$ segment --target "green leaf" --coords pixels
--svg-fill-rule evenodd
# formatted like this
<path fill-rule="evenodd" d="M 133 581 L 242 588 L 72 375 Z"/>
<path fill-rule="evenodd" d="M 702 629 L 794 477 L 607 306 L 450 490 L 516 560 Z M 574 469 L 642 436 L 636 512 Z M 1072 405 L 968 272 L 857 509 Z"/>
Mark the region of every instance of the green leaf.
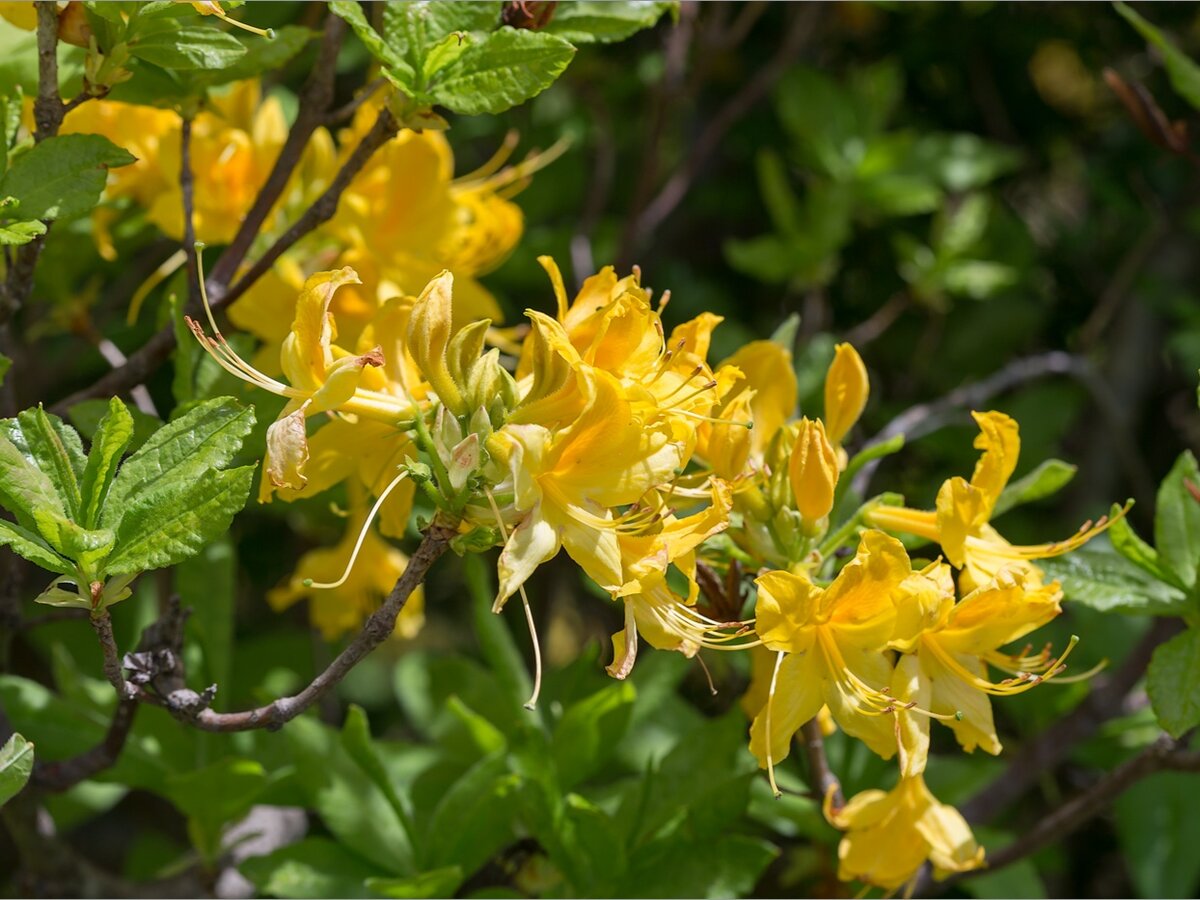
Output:
<path fill-rule="evenodd" d="M 120 398 L 111 398 L 108 412 L 100 422 L 94 436 L 81 482 L 81 521 L 87 527 L 92 527 L 99 522 L 100 513 L 124 451 L 132 439 L 134 428 L 134 420 Z"/>
<path fill-rule="evenodd" d="M 68 418 L 85 439 L 94 442 L 101 420 L 109 414 L 110 402 L 98 398 L 82 401 L 70 407 L 67 412 Z M 164 426 L 162 420 L 125 403 L 126 410 L 133 419 L 133 433 L 125 452 L 134 453 L 157 431 Z"/>
<path fill-rule="evenodd" d="M 10 439 L 22 441 L 21 448 L 36 466 L 47 475 L 61 499 L 64 511 L 71 519 L 78 516 L 81 499 L 79 484 L 86 464 L 82 443 L 77 432 L 65 424 L 56 416 L 49 414 L 40 406 L 18 413 L 16 421 L 6 420 L 3 425 Z"/>
<path fill-rule="evenodd" d="M 187 485 L 205 476 L 210 470 L 221 468 L 230 462 L 254 424 L 254 408 L 241 406 L 231 397 L 219 397 L 200 404 L 162 428 L 124 463 L 112 485 L 101 522 L 111 528 L 118 523 L 129 505 L 139 496 L 169 484 Z"/>
<path fill-rule="evenodd" d="M 47 232 L 47 226 L 42 221 L 35 219 L 27 221 L 9 222 L 0 225 L 0 246 L 17 246 L 26 244 Z"/>
<path fill-rule="evenodd" d="M 214 27 L 198 24 L 185 24 L 171 18 L 154 18 L 137 28 L 128 45 L 130 55 L 168 70 L 219 70 L 232 65 L 247 53 L 246 46 L 235 37 Z"/>
<path fill-rule="evenodd" d="M 449 866 L 424 872 L 413 876 L 402 878 L 371 878 L 366 881 L 366 886 L 376 895 L 391 898 L 416 898 L 449 897 L 454 895 L 463 880 L 463 872 L 459 866 Z"/>
<path fill-rule="evenodd" d="M 290 723 L 284 732 L 299 774 L 298 782 L 306 794 L 308 802 L 320 816 L 323 823 L 340 842 L 390 874 L 400 874 L 414 871 L 414 851 L 410 840 L 393 813 L 387 800 L 345 750 L 336 732 L 313 719 L 302 717 Z"/>
<path fill-rule="evenodd" d="M 1124 557 L 1156 579 L 1171 585 L 1181 590 L 1187 590 L 1185 586 L 1174 573 L 1163 565 L 1156 550 L 1138 536 L 1126 516 L 1116 517 L 1119 506 L 1114 505 L 1111 525 L 1107 533 L 1114 549 Z"/>
<path fill-rule="evenodd" d="M 1089 546 L 1059 558 L 1038 561 L 1049 576 L 1061 582 L 1067 599 L 1099 611 L 1138 615 L 1179 615 L 1191 607 L 1191 602 L 1183 592 L 1154 578 L 1118 554 Z"/>
<path fill-rule="evenodd" d="M 49 571 L 66 575 L 74 574 L 75 568 L 73 564 L 61 556 L 38 534 L 13 523 L 0 519 L 0 545 L 8 546 L 11 550 L 27 560 Z"/>
<path fill-rule="evenodd" d="M 470 42 L 451 63 L 438 71 L 427 88 L 433 100 L 455 112 L 468 115 L 497 114 L 530 99 L 543 91 L 560 76 L 574 56 L 575 48 L 567 41 L 554 35 L 505 27 L 480 39 L 474 34 L 463 39 Z"/>
<path fill-rule="evenodd" d="M 520 777 L 509 772 L 504 748 L 477 762 L 446 790 L 434 810 L 425 831 L 426 863 L 435 867 L 457 865 L 467 872 L 473 872 L 512 838 L 511 822 L 516 810 L 513 801 L 520 783 Z"/>
<path fill-rule="evenodd" d="M 677 840 L 663 841 L 639 853 L 632 863 L 629 877 L 618 896 L 634 891 L 640 896 L 669 898 L 674 897 L 742 897 L 752 895 L 754 887 L 766 868 L 779 854 L 778 848 L 763 839 L 734 833 L 713 841 L 693 842 Z M 696 865 L 697 860 L 703 860 L 703 865 Z"/>
<path fill-rule="evenodd" d="M 1179 580 L 1190 589 L 1196 582 L 1198 561 L 1200 561 L 1200 501 L 1189 492 L 1187 484 L 1200 488 L 1200 472 L 1195 458 L 1190 451 L 1184 451 L 1159 487 L 1155 526 L 1155 543 L 1161 562 L 1178 576 Z"/>
<path fill-rule="evenodd" d="M 249 759 L 225 758 L 201 769 L 171 776 L 167 779 L 164 792 L 169 800 L 188 817 L 188 829 L 194 843 L 206 860 L 214 860 L 220 851 L 221 833 L 224 826 L 244 816 L 268 784 L 267 774 L 261 763 Z"/>
<path fill-rule="evenodd" d="M 498 615 L 491 610 L 495 594 L 488 565 L 480 554 L 469 554 L 463 561 L 463 571 L 472 602 L 472 618 L 482 654 L 496 681 L 512 701 L 511 713 L 515 716 L 522 714 L 521 706 L 531 694 L 532 684 L 527 665 L 516 644 L 503 615 Z"/>
<path fill-rule="evenodd" d="M 1028 474 L 1006 486 L 995 504 L 992 516 L 994 518 L 1017 506 L 1032 502 L 1054 494 L 1070 482 L 1077 470 L 1077 467 L 1057 459 L 1049 459 L 1044 461 Z"/>
<path fill-rule="evenodd" d="M 552 19 L 542 31 L 557 35 L 575 44 L 608 43 L 621 41 L 644 29 L 654 26 L 665 12 L 675 4 L 667 2 L 648 2 L 636 0 L 614 0 L 610 2 L 598 2 L 594 0 L 577 0 L 577 2 L 559 4 Z"/>
<path fill-rule="evenodd" d="M 138 495 L 129 505 L 116 532 L 117 546 L 104 567 L 107 574 L 135 573 L 170 566 L 196 554 L 207 544 L 226 532 L 235 514 L 243 508 L 249 495 L 255 466 L 208 473 L 204 478 L 186 483 L 172 481 L 152 491 Z"/>
<path fill-rule="evenodd" d="M 0 750 L 0 807 L 5 804 L 24 788 L 32 773 L 34 758 L 34 745 L 19 734 L 14 733 Z"/>
<path fill-rule="evenodd" d="M 1118 2 L 1114 5 L 1118 13 L 1128 21 L 1142 36 L 1146 41 L 1158 49 L 1161 54 L 1172 86 L 1193 108 L 1200 109 L 1200 67 L 1181 51 L 1156 27 L 1124 3 Z"/>
<path fill-rule="evenodd" d="M 491 31 L 499 27 L 502 2 L 461 2 L 449 3 L 425 0 L 416 2 L 389 2 L 384 5 L 383 26 L 384 40 L 393 51 L 404 58 L 413 71 L 425 76 L 438 67 L 431 65 L 430 57 L 434 48 L 446 43 L 446 38 L 454 33 L 479 32 Z"/>
<path fill-rule="evenodd" d="M 1196 775 L 1187 773 L 1162 772 L 1154 774 L 1136 783 L 1115 800 L 1116 826 L 1123 853 L 1121 857 L 1129 868 L 1136 895 L 1144 897 L 1169 898 L 1194 898 L 1200 874 L 1200 855 L 1195 851 L 1200 842 L 1200 808 L 1195 801 Z"/>
<path fill-rule="evenodd" d="M 77 217 L 90 211 L 98 202 L 106 182 L 108 168 L 128 165 L 136 160 L 133 156 L 104 137 L 93 133 L 48 137 L 18 158 L 0 180 L 0 197 L 11 196 L 17 200 L 15 211 L 21 219 L 63 219 Z"/>
<path fill-rule="evenodd" d="M 1189 628 L 1155 650 L 1147 672 L 1146 688 L 1154 711 L 1163 729 L 1177 739 L 1200 723 L 1200 628 Z"/>
<path fill-rule="evenodd" d="M 60 516 L 65 515 L 63 501 L 49 478 L 9 436 L 23 442 L 23 438 L 18 429 L 10 427 L 7 431 L 0 429 L 0 505 L 15 515 L 19 523 L 28 528 L 34 528 L 35 512 L 51 513 Z"/>
<path fill-rule="evenodd" d="M 275 29 L 274 37 L 268 40 L 255 36 L 230 35 L 242 45 L 245 53 L 222 69 L 199 71 L 194 78 L 206 87 L 212 87 L 259 76 L 280 69 L 296 56 L 318 33 L 310 29 L 294 24 Z"/>
<path fill-rule="evenodd" d="M 278 849 L 267 855 L 250 857 L 239 865 L 240 872 L 257 888 L 259 894 L 295 900 L 322 900 L 327 897 L 366 898 L 374 896 L 364 883 L 367 879 L 380 874 L 380 870 L 361 859 L 342 846 L 326 838 L 311 837 Z"/>
<path fill-rule="evenodd" d="M 397 793 L 372 741 L 368 718 L 361 706 L 350 704 L 341 734 L 341 742 L 348 755 L 379 790 L 386 800 L 414 846 L 418 843 L 409 811 Z"/>
<path fill-rule="evenodd" d="M 391 47 L 371 26 L 357 0 L 331 0 L 328 5 L 331 12 L 346 21 L 373 57 L 377 60 L 401 83 L 411 88 L 415 86 L 415 71 L 401 53 Z"/>
<path fill-rule="evenodd" d="M 203 654 L 203 684 L 215 683 L 222 687 L 229 685 L 232 668 L 233 652 L 235 594 L 237 582 L 237 558 L 233 540 L 227 535 L 223 535 L 203 548 L 198 554 L 179 563 L 174 570 L 174 586 L 184 607 L 194 610 L 187 620 L 188 637 L 198 644 Z"/>
<path fill-rule="evenodd" d="M 568 708 L 554 731 L 553 742 L 553 755 L 565 790 L 579 783 L 595 772 L 612 753 L 617 742 L 624 733 L 636 694 L 634 684 L 628 680 L 611 684 Z"/>

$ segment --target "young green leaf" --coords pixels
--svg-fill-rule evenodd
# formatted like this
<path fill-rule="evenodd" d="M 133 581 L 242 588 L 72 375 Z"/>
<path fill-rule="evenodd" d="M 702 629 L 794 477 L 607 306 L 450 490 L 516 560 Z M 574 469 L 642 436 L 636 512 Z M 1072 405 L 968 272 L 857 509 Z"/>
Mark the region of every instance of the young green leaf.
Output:
<path fill-rule="evenodd" d="M 480 32 L 492 31 L 499 26 L 502 3 L 496 2 L 460 2 L 450 3 L 419 0 L 416 2 L 389 2 L 384 5 L 383 22 L 384 40 L 393 51 L 404 58 L 413 71 L 425 77 L 441 65 L 431 65 L 430 57 L 434 48 L 446 44 L 448 37 L 455 33 Z M 456 36 L 452 42 L 460 46 L 462 41 Z M 450 59 L 444 59 L 441 64 L 447 63 Z"/>
<path fill-rule="evenodd" d="M 86 527 L 92 527 L 98 522 L 101 510 L 120 461 L 122 454 L 132 439 L 134 428 L 133 418 L 120 398 L 111 398 L 108 412 L 100 422 L 92 442 L 81 484 L 81 512 L 80 519 Z"/>
<path fill-rule="evenodd" d="M 15 515 L 19 523 L 29 528 L 34 528 L 34 511 L 44 511 L 62 516 L 66 513 L 63 501 L 49 478 L 10 437 L 21 439 L 19 430 L 12 428 L 6 433 L 0 428 L 0 505 Z"/>
<path fill-rule="evenodd" d="M 549 87 L 564 71 L 576 52 L 569 42 L 554 35 L 505 27 L 479 39 L 471 35 L 472 43 L 450 63 L 438 71 L 428 86 L 428 92 L 434 101 L 456 112 L 469 115 L 497 114 L 530 99 Z"/>
<path fill-rule="evenodd" d="M 47 475 L 62 499 L 64 509 L 70 518 L 77 518 L 81 502 L 80 483 L 87 462 L 78 433 L 56 416 L 47 413 L 40 406 L 19 412 L 15 425 L 20 431 L 33 462 Z M 7 431 L 11 437 L 13 433 L 11 424 Z"/>
<path fill-rule="evenodd" d="M 608 0 L 600 3 L 596 0 L 578 0 L 578 2 L 558 4 L 553 16 L 543 31 L 560 36 L 574 44 L 607 43 L 622 41 L 640 31 L 655 25 L 665 12 L 676 5 L 670 2 L 647 2 L 640 0 Z"/>
<path fill-rule="evenodd" d="M 13 523 L 0 519 L 0 543 L 27 560 L 48 571 L 66 575 L 74 573 L 76 569 L 72 563 L 61 556 L 38 534 Z"/>
<path fill-rule="evenodd" d="M 1200 560 L 1200 501 L 1188 490 L 1188 484 L 1200 488 L 1200 472 L 1195 458 L 1190 451 L 1184 451 L 1158 488 L 1155 528 L 1155 543 L 1161 562 L 1176 574 L 1181 582 L 1189 588 L 1196 583 L 1197 567 Z"/>
<path fill-rule="evenodd" d="M 992 517 L 998 516 L 1016 506 L 1032 502 L 1054 494 L 1071 481 L 1078 467 L 1056 459 L 1048 459 L 1037 466 L 1033 471 L 1006 486 L 995 504 Z"/>
<path fill-rule="evenodd" d="M 414 847 L 418 847 L 417 835 L 409 813 L 393 785 L 372 741 L 368 719 L 364 710 L 356 704 L 351 704 L 341 734 L 341 744 L 351 758 L 384 796 Z"/>
<path fill-rule="evenodd" d="M 229 463 L 252 428 L 255 420 L 253 408 L 242 406 L 229 397 L 220 397 L 200 404 L 162 428 L 122 465 L 110 489 L 101 517 L 101 524 L 116 528 L 128 506 L 144 493 L 157 491 L 167 484 L 188 484 Z"/>
<path fill-rule="evenodd" d="M 1155 650 L 1147 672 L 1146 688 L 1154 711 L 1163 729 L 1176 738 L 1200 724 L 1200 628 L 1189 628 Z"/>
<path fill-rule="evenodd" d="M 97 576 L 97 564 L 113 549 L 115 536 L 110 528 L 87 529 L 72 521 L 46 509 L 36 509 L 32 515 L 39 533 L 61 555 L 75 562 L 88 578 Z"/>
<path fill-rule="evenodd" d="M 47 226 L 40 220 L 34 219 L 28 221 L 8 222 L 0 225 L 0 246 L 18 246 L 26 244 L 47 232 Z"/>
<path fill-rule="evenodd" d="M 98 202 L 106 182 L 108 168 L 128 165 L 136 160 L 133 156 L 104 137 L 93 134 L 74 134 L 47 138 L 34 146 L 15 161 L 0 181 L 0 197 L 10 196 L 18 200 L 13 215 L 23 220 L 73 218 L 89 212 Z"/>
<path fill-rule="evenodd" d="M 372 877 L 366 880 L 365 885 L 371 892 L 372 896 L 379 896 L 387 898 L 406 898 L 447 897 L 455 895 L 463 880 L 463 869 L 458 866 L 448 866 L 401 878 Z"/>
<path fill-rule="evenodd" d="M 162 484 L 155 490 L 137 494 L 128 505 L 117 529 L 115 550 L 105 565 L 105 572 L 110 575 L 146 571 L 173 565 L 193 555 L 228 529 L 234 515 L 243 508 L 248 497 L 255 466 L 205 473 L 204 477 L 188 481 L 174 479 Z"/>
<path fill-rule="evenodd" d="M 2 806 L 24 788 L 32 773 L 34 758 L 34 745 L 19 734 L 13 734 L 0 750 L 0 806 Z"/>
<path fill-rule="evenodd" d="M 299 900 L 322 900 L 327 897 L 366 898 L 378 896 L 363 884 L 367 879 L 382 875 L 381 871 L 339 844 L 326 838 L 310 837 L 280 848 L 265 856 L 253 856 L 240 863 L 240 871 L 257 888 L 260 895 Z"/>
<path fill-rule="evenodd" d="M 230 66 L 246 54 L 246 47 L 238 39 L 227 33 L 205 25 L 182 24 L 178 20 L 167 18 L 153 18 L 138 28 L 127 44 L 132 56 L 169 70 L 218 70 Z"/>
<path fill-rule="evenodd" d="M 331 12 L 346 21 L 374 58 L 381 63 L 399 85 L 411 89 L 415 87 L 415 70 L 405 59 L 403 54 L 394 49 L 371 26 L 357 0 L 331 0 L 329 7 Z"/>

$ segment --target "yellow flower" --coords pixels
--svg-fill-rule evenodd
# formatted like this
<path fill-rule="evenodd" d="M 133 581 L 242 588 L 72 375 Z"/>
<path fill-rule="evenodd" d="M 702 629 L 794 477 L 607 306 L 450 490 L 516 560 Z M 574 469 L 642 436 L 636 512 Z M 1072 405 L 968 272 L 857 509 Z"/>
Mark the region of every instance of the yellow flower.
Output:
<path fill-rule="evenodd" d="M 964 590 L 985 585 L 1004 568 L 1040 578 L 1041 571 L 1029 561 L 1062 555 L 1082 545 L 1111 524 L 1108 516 L 1088 525 L 1063 541 L 1027 546 L 1013 546 L 989 524 L 995 506 L 1017 463 L 1020 445 L 1017 422 L 1000 412 L 974 412 L 973 416 L 981 429 L 974 446 L 983 451 L 970 482 L 957 476 L 944 482 L 937 494 L 936 511 L 922 511 L 903 507 L 877 506 L 866 516 L 871 525 L 893 531 L 913 534 L 939 543 L 948 561 L 964 571 Z"/>
<path fill-rule="evenodd" d="M 366 510 L 358 507 L 348 520 L 345 535 L 335 547 L 312 550 L 302 556 L 295 571 L 286 584 L 270 591 L 267 598 L 273 610 L 283 610 L 303 599 L 308 599 L 310 619 L 326 640 L 332 640 L 358 629 L 389 593 L 408 564 L 408 558 L 384 540 L 370 527 L 366 529 L 356 563 L 350 570 L 344 582 L 333 588 L 306 587 L 305 582 L 321 584 L 335 582 L 343 572 L 359 538 L 366 520 Z M 395 635 L 406 638 L 414 637 L 423 625 L 423 589 L 419 586 L 408 599 L 396 623 Z"/>
<path fill-rule="evenodd" d="M 823 422 L 802 418 L 797 438 L 791 452 L 789 466 L 790 481 L 796 507 L 807 522 L 816 523 L 828 516 L 833 506 L 834 494 L 838 479 L 838 464 L 835 451 L 826 435 Z"/>
<path fill-rule="evenodd" d="M 857 556 L 844 567 L 827 589 L 815 585 L 805 575 L 772 570 L 756 579 L 759 591 L 756 612 L 756 629 L 765 646 L 778 654 L 767 702 L 752 723 L 750 749 L 768 771 L 788 754 L 792 736 L 826 704 L 836 722 L 846 733 L 863 740 L 874 752 L 887 759 L 897 751 L 892 717 L 893 699 L 887 694 L 893 667 L 884 651 L 894 636 L 898 616 L 892 596 L 912 571 L 902 544 L 879 531 L 863 532 Z"/>
<path fill-rule="evenodd" d="M 907 596 L 897 600 L 902 610 L 909 604 L 923 608 L 926 620 L 909 646 L 918 664 L 910 698 L 953 730 L 964 750 L 971 752 L 976 746 L 994 755 L 1001 751 L 992 716 L 989 694 L 1003 696 L 1020 693 L 1054 677 L 1067 655 L 1054 659 L 1047 650 L 1035 656 L 1001 654 L 999 648 L 1020 639 L 1059 615 L 1062 593 L 1057 583 L 1046 586 L 1027 584 L 1023 573 L 1002 571 L 996 579 L 956 602 L 948 565 L 936 563 L 906 583 Z M 1012 673 L 1013 677 L 997 684 L 987 679 L 988 664 Z M 928 718 L 920 715 L 917 727 L 928 730 Z"/>
<path fill-rule="evenodd" d="M 507 462 L 512 479 L 513 509 L 519 519 L 509 535 L 499 561 L 500 579 L 497 608 L 519 588 L 535 569 L 565 546 L 569 554 L 600 587 L 615 592 L 624 583 L 618 533 L 622 517 L 613 514 L 613 508 L 635 503 L 652 488 L 669 480 L 680 461 L 680 448 L 661 430 L 649 429 L 636 416 L 617 379 L 603 371 L 587 368 L 580 372 L 589 399 L 582 413 L 571 425 L 554 434 L 541 425 L 507 425 L 488 441 L 489 452 Z"/>
<path fill-rule="evenodd" d="M 938 801 L 927 788 L 922 773 L 902 777 L 892 791 L 868 790 L 857 794 L 838 812 L 827 809 L 827 815 L 836 826 L 848 832 L 839 844 L 839 879 L 855 879 L 893 891 L 912 879 L 927 860 L 932 863 L 936 878 L 981 867 L 984 863 L 984 851 L 976 842 L 968 824 L 957 810 Z"/>
<path fill-rule="evenodd" d="M 824 389 L 825 408 L 823 416 L 829 439 L 834 446 L 840 450 L 843 439 L 860 417 L 869 396 L 869 383 L 866 369 L 857 351 L 848 342 L 835 346 L 835 355 L 827 372 Z M 841 454 L 845 466 L 844 450 Z"/>
<path fill-rule="evenodd" d="M 741 623 L 717 622 L 694 609 L 699 592 L 696 576 L 696 550 L 703 541 L 726 528 L 732 500 L 728 484 L 714 479 L 711 488 L 711 502 L 704 510 L 683 518 L 647 509 L 642 531 L 623 532 L 619 536 L 626 581 L 616 593 L 624 602 L 625 625 L 623 630 L 613 635 L 614 661 L 606 670 L 616 678 L 625 678 L 634 666 L 639 635 L 655 648 L 678 651 L 691 658 L 702 648 L 725 650 L 743 649 L 748 642 L 733 643 L 745 633 Z M 684 576 L 688 588 L 687 597 L 679 597 L 668 585 L 668 570 L 672 565 Z M 734 634 L 721 632 L 734 627 Z M 639 522 L 627 523 L 636 528 Z"/>

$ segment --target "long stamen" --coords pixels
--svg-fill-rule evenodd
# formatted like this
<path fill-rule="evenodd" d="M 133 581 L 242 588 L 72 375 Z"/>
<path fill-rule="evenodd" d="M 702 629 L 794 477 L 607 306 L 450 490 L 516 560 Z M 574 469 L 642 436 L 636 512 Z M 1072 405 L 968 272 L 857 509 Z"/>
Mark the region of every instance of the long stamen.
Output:
<path fill-rule="evenodd" d="M 524 704 L 525 708 L 531 710 L 535 709 L 540 693 L 542 681 L 543 667 L 540 643 L 529 600 L 523 583 L 518 588 L 521 597 L 528 629 L 533 647 L 535 672 L 533 689 L 529 698 Z M 485 488 L 485 492 L 502 537 L 507 544 L 508 532 L 490 488 Z"/>
<path fill-rule="evenodd" d="M 332 583 L 317 583 L 308 578 L 304 582 L 306 587 L 318 589 L 332 589 L 337 588 L 344 584 L 349 577 L 373 521 L 383 504 L 393 489 L 399 485 L 409 475 L 408 470 L 403 470 L 383 490 L 369 512 L 362 527 L 348 562 L 341 577 Z"/>
<path fill-rule="evenodd" d="M 767 748 L 766 752 L 769 783 L 776 799 L 780 798 L 782 794 L 777 785 L 774 772 L 774 762 L 772 748 L 772 722 L 773 704 L 776 691 L 779 671 L 785 655 L 784 651 L 778 651 L 769 688 L 766 709 L 766 720 L 765 724 Z"/>

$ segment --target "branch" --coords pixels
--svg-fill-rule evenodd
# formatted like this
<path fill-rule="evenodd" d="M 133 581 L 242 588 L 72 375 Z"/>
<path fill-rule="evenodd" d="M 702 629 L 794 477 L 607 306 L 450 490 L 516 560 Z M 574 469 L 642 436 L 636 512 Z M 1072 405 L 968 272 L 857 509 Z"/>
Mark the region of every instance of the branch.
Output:
<path fill-rule="evenodd" d="M 33 783 L 37 788 L 51 792 L 62 792 L 112 767 L 118 760 L 134 723 L 139 705 L 136 700 L 127 699 L 119 701 L 107 734 L 98 745 L 72 758 L 58 761 L 37 762 L 33 775 Z"/>
<path fill-rule="evenodd" d="M 377 149 L 397 133 L 397 123 L 385 110 L 370 131 L 347 160 L 325 192 L 246 273 L 231 290 L 223 291 L 214 283 L 210 288 L 211 307 L 216 311 L 235 301 L 265 273 L 281 255 L 303 237 L 332 217 L 343 192 Z M 57 403 L 51 408 L 54 413 L 63 414 L 72 406 L 87 399 L 123 394 L 141 383 L 168 359 L 177 342 L 173 326 L 166 326 L 135 352 L 130 354 L 125 365 L 101 376 L 90 386 L 75 392 Z"/>
<path fill-rule="evenodd" d="M 38 55 L 38 94 L 34 103 L 35 143 L 57 135 L 65 113 L 59 90 L 57 58 L 58 30 L 57 4 L 51 0 L 40 0 L 35 4 L 38 20 L 37 33 Z M 33 289 L 35 271 L 48 231 L 15 250 L 0 296 L 0 325 L 6 324 L 26 302 Z M 53 222 L 46 222 L 48 230 Z"/>
<path fill-rule="evenodd" d="M 995 396 L 1027 382 L 1053 375 L 1067 375 L 1082 384 L 1089 392 L 1100 411 L 1113 427 L 1111 433 L 1118 454 L 1133 486 L 1135 497 L 1140 501 L 1154 495 L 1153 483 L 1132 443 L 1117 402 L 1107 384 L 1087 359 L 1061 351 L 1048 352 L 1015 360 L 989 377 L 963 385 L 934 401 L 914 405 L 894 418 L 873 438 L 863 446 L 869 447 L 903 434 L 908 441 L 941 428 L 958 418 L 960 410 L 984 407 Z M 883 459 L 875 459 L 863 466 L 853 479 L 852 488 L 860 496 L 866 496 L 872 477 Z"/>
<path fill-rule="evenodd" d="M 326 113 L 334 98 L 334 81 L 336 73 L 336 59 L 344 37 L 345 23 L 339 16 L 327 13 L 321 44 L 314 66 L 298 97 L 298 111 L 287 138 L 272 169 L 233 239 L 213 268 L 209 278 L 214 293 L 222 293 L 229 284 L 251 248 L 270 212 L 281 195 L 300 161 L 314 131 L 325 121 Z"/>
<path fill-rule="evenodd" d="M 115 641 L 110 614 L 106 609 L 96 614 L 92 615 L 89 620 L 98 638 L 103 656 L 103 670 L 106 677 L 116 690 L 118 697 L 122 700 L 138 698 L 139 690 L 126 681 L 122 669 L 119 652 Z"/>
<path fill-rule="evenodd" d="M 833 791 L 832 808 L 839 812 L 845 805 L 845 799 L 838 779 L 829 766 L 824 747 L 821 729 L 818 720 L 814 717 L 801 727 L 802 743 L 808 762 L 810 787 L 820 803 Z"/>
<path fill-rule="evenodd" d="M 1102 811 L 1110 802 L 1140 779 L 1160 771 L 1200 772 L 1200 752 L 1189 751 L 1179 742 L 1164 734 L 1138 755 L 1128 760 L 1106 775 L 1085 791 L 1038 820 L 1037 824 L 1008 846 L 990 857 L 985 868 L 977 871 L 982 874 L 996 871 L 1020 860 L 1063 838 Z M 952 884 L 969 876 L 971 872 L 946 880 Z"/>
<path fill-rule="evenodd" d="M 775 54 L 734 97 L 712 117 L 707 126 L 691 145 L 691 151 L 683 165 L 678 167 L 659 192 L 636 219 L 632 231 L 631 249 L 635 249 L 665 221 L 683 199 L 710 156 L 720 145 L 731 128 L 757 104 L 792 65 L 802 49 L 810 33 L 819 7 L 814 3 L 793 14 L 792 22 Z"/>
<path fill-rule="evenodd" d="M 57 57 L 58 29 L 59 25 L 57 4 L 51 0 L 40 0 L 35 4 L 38 18 L 37 32 L 38 54 L 38 94 L 34 104 L 35 132 L 35 141 L 40 142 L 49 137 L 57 135 L 65 114 L 64 107 L 59 91 Z"/>
<path fill-rule="evenodd" d="M 220 713 L 207 708 L 216 686 L 200 694 L 186 688 L 183 681 L 182 658 L 178 644 L 182 637 L 182 620 L 178 617 L 177 625 L 161 640 L 157 649 L 126 656 L 124 666 L 134 672 L 133 679 L 149 685 L 154 692 L 128 684 L 118 670 L 118 681 L 110 675 L 110 650 L 101 638 L 105 651 L 105 670 L 114 686 L 124 685 L 138 701 L 164 706 L 179 720 L 205 731 L 230 732 L 260 729 L 276 730 L 320 700 L 323 695 L 343 680 L 358 663 L 393 634 L 396 620 L 413 591 L 423 582 L 431 566 L 446 550 L 455 530 L 435 523 L 429 527 L 408 565 L 384 603 L 368 619 L 357 637 L 307 686 L 295 695 L 277 699 L 263 706 L 237 712 Z"/>
<path fill-rule="evenodd" d="M 1141 678 L 1155 649 L 1183 628 L 1179 620 L 1159 618 L 1116 671 L 1106 679 L 1097 681 L 1091 692 L 1073 710 L 1019 749 L 1003 773 L 961 807 L 962 814 L 973 824 L 989 823 L 1071 753 L 1074 747 L 1094 734 L 1104 722 L 1121 712 L 1126 697 Z"/>
<path fill-rule="evenodd" d="M 192 125 L 192 119 L 181 114 L 180 173 L 179 177 L 181 193 L 183 217 L 183 248 L 186 266 L 188 299 L 189 309 L 197 309 L 201 304 L 199 285 L 199 264 L 196 243 L 194 207 L 194 175 L 190 160 Z"/>

